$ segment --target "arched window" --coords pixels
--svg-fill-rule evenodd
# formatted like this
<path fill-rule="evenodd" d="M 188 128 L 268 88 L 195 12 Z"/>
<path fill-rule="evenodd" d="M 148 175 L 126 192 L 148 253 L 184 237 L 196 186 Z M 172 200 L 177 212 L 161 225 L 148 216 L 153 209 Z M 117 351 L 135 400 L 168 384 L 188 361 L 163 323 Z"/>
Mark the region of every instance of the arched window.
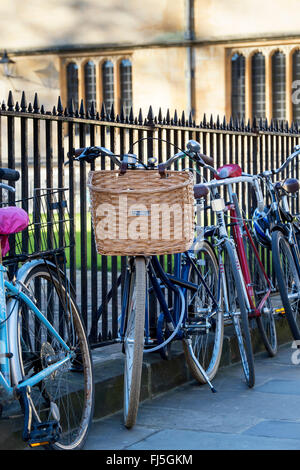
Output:
<path fill-rule="evenodd" d="M 121 104 L 121 108 L 124 107 L 124 111 L 127 116 L 130 111 L 132 104 L 132 65 L 130 60 L 125 59 L 120 62 L 120 84 L 121 98 L 120 96 Z"/>
<path fill-rule="evenodd" d="M 296 91 L 298 92 L 293 97 L 292 101 L 293 113 L 293 120 L 295 121 L 299 121 L 300 119 L 300 103 L 298 103 L 299 99 L 299 92 L 300 86 L 300 50 L 296 50 L 298 51 L 295 51 L 292 57 L 292 65 L 293 69 L 292 74 L 293 82 L 299 82 L 299 83 L 295 83 L 295 88 L 292 89 L 292 93 Z"/>
<path fill-rule="evenodd" d="M 114 104 L 114 67 L 112 62 L 111 61 L 107 61 L 103 63 L 102 68 L 102 73 L 103 101 L 108 112 L 110 111 L 112 104 Z"/>
<path fill-rule="evenodd" d="M 84 69 L 84 74 L 85 94 L 85 98 L 86 110 L 90 110 L 92 103 L 93 102 L 94 102 L 94 106 L 96 106 L 96 71 L 95 64 L 91 61 L 89 61 L 85 64 Z"/>
<path fill-rule="evenodd" d="M 272 59 L 272 115 L 273 119 L 283 120 L 286 119 L 286 65 L 285 54 L 279 51 L 278 51 L 273 54 Z"/>
<path fill-rule="evenodd" d="M 265 96 L 265 59 L 264 55 L 260 52 L 257 53 L 252 56 L 252 117 L 261 118 L 265 118 L 266 109 Z"/>
<path fill-rule="evenodd" d="M 245 57 L 242 55 L 237 53 L 233 55 L 231 62 L 232 80 L 231 79 L 232 89 L 231 101 L 232 113 L 232 117 L 241 119 L 241 118 L 245 117 Z"/>
<path fill-rule="evenodd" d="M 72 62 L 67 65 L 67 97 L 68 107 L 70 106 L 72 99 L 74 106 L 74 110 L 78 109 L 79 102 L 78 97 L 78 65 L 74 62 Z"/>

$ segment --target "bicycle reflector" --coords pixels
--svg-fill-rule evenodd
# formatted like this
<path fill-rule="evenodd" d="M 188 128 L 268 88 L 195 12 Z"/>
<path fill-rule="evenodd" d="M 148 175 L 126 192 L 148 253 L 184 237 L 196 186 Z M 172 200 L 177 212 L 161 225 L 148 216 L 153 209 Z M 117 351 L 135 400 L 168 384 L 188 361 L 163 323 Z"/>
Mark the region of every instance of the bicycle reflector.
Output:
<path fill-rule="evenodd" d="M 283 316 L 285 315 L 285 309 L 283 308 L 277 308 L 276 310 L 275 308 L 275 313 L 280 315 Z"/>

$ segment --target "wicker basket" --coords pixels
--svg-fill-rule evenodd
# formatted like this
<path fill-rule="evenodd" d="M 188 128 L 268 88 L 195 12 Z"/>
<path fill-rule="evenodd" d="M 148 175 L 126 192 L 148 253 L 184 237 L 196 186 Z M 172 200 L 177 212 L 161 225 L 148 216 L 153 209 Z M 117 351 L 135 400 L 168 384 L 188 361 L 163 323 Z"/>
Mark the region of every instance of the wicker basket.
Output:
<path fill-rule="evenodd" d="M 97 249 L 99 254 L 110 255 L 140 255 L 169 254 L 183 252 L 190 248 L 194 237 L 193 178 L 192 174 L 186 171 L 166 171 L 164 179 L 157 171 L 142 170 L 128 171 L 121 175 L 119 170 L 90 171 L 88 181 L 91 198 L 91 211 Z"/>

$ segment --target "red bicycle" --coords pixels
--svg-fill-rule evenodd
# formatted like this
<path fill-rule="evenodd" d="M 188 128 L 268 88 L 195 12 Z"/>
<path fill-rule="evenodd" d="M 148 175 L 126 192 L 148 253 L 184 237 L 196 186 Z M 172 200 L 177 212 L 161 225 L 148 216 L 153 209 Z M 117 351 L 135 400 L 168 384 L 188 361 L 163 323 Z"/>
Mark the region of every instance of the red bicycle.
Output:
<path fill-rule="evenodd" d="M 263 342 L 268 354 L 272 357 L 276 355 L 277 351 L 277 337 L 275 324 L 274 311 L 272 304 L 271 295 L 273 288 L 272 284 L 267 275 L 254 242 L 252 236 L 242 215 L 237 196 L 233 190 L 232 183 L 234 178 L 236 183 L 240 177 L 242 182 L 244 177 L 253 179 L 252 183 L 256 194 L 257 201 L 259 206 L 264 207 L 264 203 L 259 180 L 257 176 L 250 175 L 243 173 L 239 165 L 234 164 L 230 165 L 225 165 L 218 169 L 218 174 L 217 179 L 228 179 L 227 187 L 230 200 L 225 209 L 230 215 L 230 225 L 232 228 L 232 236 L 235 243 L 237 253 L 241 269 L 243 292 L 249 319 L 255 318 Z"/>

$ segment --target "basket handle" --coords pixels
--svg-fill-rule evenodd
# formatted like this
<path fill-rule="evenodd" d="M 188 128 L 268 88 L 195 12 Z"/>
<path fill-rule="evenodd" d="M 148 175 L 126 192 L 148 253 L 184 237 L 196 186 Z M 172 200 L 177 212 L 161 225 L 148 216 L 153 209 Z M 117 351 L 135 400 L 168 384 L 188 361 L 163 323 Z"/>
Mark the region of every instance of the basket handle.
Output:
<path fill-rule="evenodd" d="M 158 165 L 158 170 L 161 177 L 162 178 L 166 178 L 166 169 L 165 164 L 162 163 Z M 120 171 L 120 176 L 124 175 L 126 172 L 128 168 L 128 164 L 126 162 L 122 162 L 121 164 Z"/>
<path fill-rule="evenodd" d="M 120 175 L 124 175 L 126 172 L 128 168 L 128 164 L 127 163 L 122 161 L 121 163 L 120 170 Z"/>
<path fill-rule="evenodd" d="M 158 170 L 161 177 L 162 178 L 166 178 L 166 167 L 164 163 L 160 163 L 158 166 Z"/>

